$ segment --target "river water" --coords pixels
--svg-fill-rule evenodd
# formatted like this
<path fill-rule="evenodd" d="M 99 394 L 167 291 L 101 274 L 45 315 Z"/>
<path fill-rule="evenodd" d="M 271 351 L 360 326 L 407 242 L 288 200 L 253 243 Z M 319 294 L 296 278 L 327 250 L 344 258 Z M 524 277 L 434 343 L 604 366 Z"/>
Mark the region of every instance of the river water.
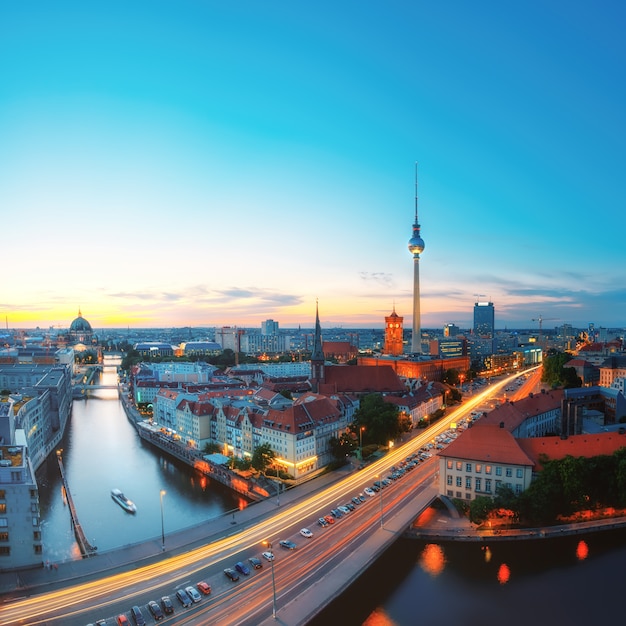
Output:
<path fill-rule="evenodd" d="M 400 539 L 355 582 L 351 588 L 314 620 L 311 626 L 338 624 L 345 626 L 451 626 L 516 626 L 566 624 L 576 626 L 615 623 L 622 618 L 626 557 L 626 530 L 531 542 L 503 542 L 487 546 L 471 543 L 432 544 L 412 539 Z M 238 509 L 242 503 L 238 496 L 140 440 L 126 417 L 115 390 L 92 390 L 86 400 L 75 401 L 70 425 L 62 445 L 65 470 L 79 518 L 89 540 L 98 546 L 98 552 L 161 536 L 161 489 L 167 493 L 162 497 L 165 533 L 191 526 Z M 45 558 L 54 561 L 79 557 L 62 491 L 58 465 L 53 457 L 38 472 Z M 136 503 L 138 511 L 134 516 L 125 512 L 110 498 L 110 490 L 117 486 Z M 114 368 L 104 368 L 102 383 L 115 383 L 116 375 Z"/>

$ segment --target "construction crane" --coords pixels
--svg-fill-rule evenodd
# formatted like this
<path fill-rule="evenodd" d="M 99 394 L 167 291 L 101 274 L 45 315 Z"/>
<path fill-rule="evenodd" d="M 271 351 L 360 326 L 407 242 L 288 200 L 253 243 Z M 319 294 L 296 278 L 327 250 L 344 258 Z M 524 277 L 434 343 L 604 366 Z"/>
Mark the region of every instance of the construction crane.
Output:
<path fill-rule="evenodd" d="M 542 325 L 543 321 L 555 320 L 555 321 L 559 319 L 557 318 L 544 318 L 541 314 L 537 317 L 539 318 L 534 318 L 530 320 L 534 322 L 538 322 L 539 326 L 539 334 L 538 341 L 541 347 L 542 345 Z"/>

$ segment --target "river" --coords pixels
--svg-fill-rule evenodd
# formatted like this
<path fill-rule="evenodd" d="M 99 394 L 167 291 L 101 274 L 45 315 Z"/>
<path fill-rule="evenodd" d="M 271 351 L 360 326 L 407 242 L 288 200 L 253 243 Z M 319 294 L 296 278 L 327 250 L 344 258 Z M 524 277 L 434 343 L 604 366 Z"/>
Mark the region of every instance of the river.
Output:
<path fill-rule="evenodd" d="M 90 543 L 97 546 L 100 552 L 161 536 L 161 500 L 163 513 L 163 528 L 166 533 L 192 526 L 239 508 L 242 503 L 240 497 L 218 483 L 213 482 L 186 465 L 165 455 L 139 438 L 127 417 L 115 389 L 99 389 L 88 392 L 86 400 L 74 400 L 71 419 L 60 447 L 66 476 L 80 522 Z M 40 488 L 40 507 L 45 559 L 51 562 L 80 557 L 80 553 L 72 530 L 68 506 L 65 501 L 57 459 L 52 456 L 38 469 L 37 477 Z M 137 506 L 137 514 L 128 514 L 111 499 L 112 488 L 120 488 Z M 111 384 L 118 381 L 115 366 L 106 366 L 96 382 Z"/>
<path fill-rule="evenodd" d="M 626 558 L 626 530 L 532 542 L 506 542 L 487 546 L 470 543 L 433 544 L 411 539 L 399 539 L 378 561 L 358 578 L 351 588 L 315 619 L 311 626 L 339 623 L 343 626 L 412 626 L 417 624 L 471 626 L 539 626 L 566 623 L 573 626 L 612 623 L 623 616 L 622 591 Z M 169 458 L 139 439 L 126 417 L 115 390 L 91 390 L 86 400 L 74 401 L 73 414 L 62 445 L 65 470 L 80 520 L 89 540 L 97 545 L 99 552 L 161 536 L 161 489 L 166 492 L 162 499 L 164 528 L 166 534 L 238 509 L 242 499 L 219 484 L 213 483 L 187 466 Z M 54 561 L 79 557 L 63 495 L 57 461 L 52 457 L 38 472 L 45 558 Z M 125 512 L 110 498 L 110 490 L 117 486 L 136 503 L 138 511 L 134 516 Z M 115 368 L 106 368 L 101 377 L 102 383 L 116 382 Z"/>

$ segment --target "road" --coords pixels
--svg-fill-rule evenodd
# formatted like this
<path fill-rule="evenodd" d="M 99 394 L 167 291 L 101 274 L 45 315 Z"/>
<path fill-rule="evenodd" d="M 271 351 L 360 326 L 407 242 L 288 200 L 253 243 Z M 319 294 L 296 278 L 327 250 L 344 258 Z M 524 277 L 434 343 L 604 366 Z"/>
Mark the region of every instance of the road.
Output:
<path fill-rule="evenodd" d="M 279 609 L 297 596 L 300 590 L 328 576 L 345 562 L 358 545 L 362 543 L 401 508 L 410 507 L 415 495 L 431 484 L 438 468 L 438 460 L 435 455 L 358 507 L 351 513 L 326 528 L 320 528 L 316 520 L 361 492 L 374 481 L 387 475 L 390 468 L 428 443 L 509 383 L 510 376 L 477 393 L 430 427 L 403 444 L 391 449 L 385 457 L 348 476 L 343 480 L 279 509 L 248 528 L 150 564 L 47 591 L 35 590 L 27 597 L 11 598 L 0 607 L 0 622 L 7 626 L 11 624 L 39 624 L 72 626 L 107 618 L 107 624 L 113 626 L 116 614 L 127 613 L 131 605 L 139 605 L 151 623 L 146 605 L 149 600 L 157 600 L 163 595 L 171 595 L 176 606 L 176 614 L 162 623 L 190 624 L 215 623 L 258 624 L 272 615 L 273 591 L 269 564 L 232 584 L 224 575 L 222 570 L 265 550 L 264 542 L 271 542 L 276 556 L 275 565 L 276 602 Z M 183 609 L 174 597 L 177 588 L 196 584 L 202 579 L 212 586 L 211 595 L 189 609 Z M 290 552 L 277 546 L 280 539 L 292 539 L 298 548 Z M 298 530 L 303 527 L 309 528 L 315 533 L 312 539 L 301 538 Z"/>

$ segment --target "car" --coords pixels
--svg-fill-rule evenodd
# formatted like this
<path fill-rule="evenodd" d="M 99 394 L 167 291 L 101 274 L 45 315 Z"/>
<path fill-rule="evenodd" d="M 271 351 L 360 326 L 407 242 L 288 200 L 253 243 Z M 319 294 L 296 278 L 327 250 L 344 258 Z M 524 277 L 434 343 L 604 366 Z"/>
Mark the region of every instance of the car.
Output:
<path fill-rule="evenodd" d="M 262 553 L 263 558 L 264 558 L 268 561 L 272 561 L 274 560 L 274 556 L 273 552 L 267 551 L 266 551 Z"/>
<path fill-rule="evenodd" d="M 161 598 L 161 603 L 163 610 L 166 615 L 169 615 L 174 613 L 174 607 L 172 602 L 169 596 L 166 595 Z"/>
<path fill-rule="evenodd" d="M 366 500 L 366 499 L 363 493 L 359 493 L 358 497 L 361 503 L 365 502 Z"/>
<path fill-rule="evenodd" d="M 324 518 L 329 525 L 334 524 L 335 522 L 334 516 L 328 515 L 324 517 Z"/>
<path fill-rule="evenodd" d="M 116 622 L 118 626 L 130 626 L 130 623 L 128 619 L 125 614 L 121 614 L 116 617 Z M 98 620 L 95 625 L 106 625 L 106 621 L 104 620 Z"/>
<path fill-rule="evenodd" d="M 199 593 L 196 589 L 196 588 L 190 585 L 190 586 L 185 587 L 185 590 L 191 599 L 193 603 L 197 603 L 201 601 L 201 597 Z"/>
<path fill-rule="evenodd" d="M 343 515 L 343 513 L 338 509 L 332 509 L 331 512 L 332 516 L 337 519 L 341 518 Z"/>
<path fill-rule="evenodd" d="M 252 557 L 248 559 L 248 560 L 253 569 L 261 569 L 263 566 L 262 561 L 256 557 Z"/>
<path fill-rule="evenodd" d="M 339 506 L 338 509 L 342 514 L 346 515 L 350 513 L 350 509 L 345 506 Z"/>
<path fill-rule="evenodd" d="M 318 520 L 318 524 L 323 527 L 324 527 L 328 526 L 329 522 L 323 517 L 320 517 Z"/>
<path fill-rule="evenodd" d="M 207 583 L 204 581 L 199 581 L 196 586 L 201 593 L 205 595 L 209 595 L 211 592 L 211 586 Z"/>
<path fill-rule="evenodd" d="M 301 536 L 305 537 L 306 538 L 311 538 L 313 537 L 313 533 L 307 528 L 302 528 L 299 532 Z"/>
<path fill-rule="evenodd" d="M 164 614 L 161 608 L 157 602 L 153 601 L 148 601 L 148 608 L 153 617 L 156 622 L 164 618 Z"/>
<path fill-rule="evenodd" d="M 146 623 L 141 610 L 138 605 L 136 605 L 131 607 L 131 615 L 136 626 L 145 626 Z"/>
<path fill-rule="evenodd" d="M 361 500 L 356 496 L 352 498 L 352 502 L 357 506 L 361 504 Z"/>
<path fill-rule="evenodd" d="M 295 543 L 289 540 L 281 540 L 279 543 L 280 546 L 286 549 L 291 550 L 295 550 L 297 546 L 296 545 Z"/>
<path fill-rule="evenodd" d="M 367 487 L 364 489 L 364 493 L 370 497 L 374 497 L 375 495 L 375 493 L 371 488 Z"/>
<path fill-rule="evenodd" d="M 192 604 L 192 600 L 184 589 L 179 589 L 176 591 L 176 595 L 178 599 L 184 608 L 189 608 Z"/>
<path fill-rule="evenodd" d="M 231 580 L 233 582 L 235 582 L 239 580 L 239 576 L 237 572 L 237 571 L 232 568 L 226 568 L 222 571 L 224 571 L 225 576 Z"/>
<path fill-rule="evenodd" d="M 250 570 L 244 563 L 240 561 L 235 564 L 235 569 L 240 573 L 246 576 L 250 574 Z"/>
<path fill-rule="evenodd" d="M 350 511 L 354 511 L 355 509 L 355 505 L 351 502 L 349 502 L 344 505 L 345 509 L 346 508 Z"/>

